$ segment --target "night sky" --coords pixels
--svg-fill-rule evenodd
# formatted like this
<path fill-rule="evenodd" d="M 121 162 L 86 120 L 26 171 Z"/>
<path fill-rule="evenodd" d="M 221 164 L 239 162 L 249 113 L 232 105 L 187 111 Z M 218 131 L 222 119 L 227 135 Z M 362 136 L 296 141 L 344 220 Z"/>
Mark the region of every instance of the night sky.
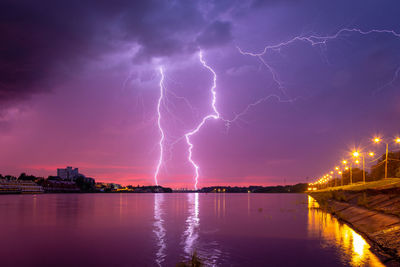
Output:
<path fill-rule="evenodd" d="M 356 28 L 362 30 L 392 30 L 400 34 L 399 1 L 319 1 L 288 0 L 254 1 L 150 1 L 106 0 L 86 1 L 27 1 L 1 0 L 0 8 L 0 173 L 16 175 L 22 172 L 41 176 L 55 175 L 58 167 L 72 166 L 80 168 L 80 172 L 99 181 L 127 184 L 152 184 L 159 153 L 160 132 L 157 126 L 157 102 L 160 92 L 160 65 L 165 69 L 165 97 L 161 107 L 162 118 L 161 123 L 165 132 L 164 159 L 159 178 L 160 185 L 176 187 L 193 187 L 193 167 L 188 161 L 188 148 L 183 136 L 198 125 L 203 116 L 212 113 L 211 100 L 212 73 L 201 65 L 198 54 L 202 50 L 205 61 L 217 74 L 217 109 L 226 121 L 247 110 L 245 114 L 229 125 L 222 120 L 210 120 L 191 139 L 194 145 L 193 158 L 200 166 L 199 186 L 214 185 L 268 185 L 311 181 L 331 168 L 354 146 L 367 144 L 372 136 L 378 133 L 389 138 L 399 133 L 400 111 L 400 78 L 396 75 L 400 65 L 400 35 L 374 32 L 366 35 L 347 31 L 319 46 L 299 40 L 268 52 L 260 58 L 241 54 L 238 50 L 260 54 L 266 46 L 282 43 L 298 36 L 330 36 L 345 28 Z M 257 101 L 271 95 L 276 95 L 263 101 Z"/>

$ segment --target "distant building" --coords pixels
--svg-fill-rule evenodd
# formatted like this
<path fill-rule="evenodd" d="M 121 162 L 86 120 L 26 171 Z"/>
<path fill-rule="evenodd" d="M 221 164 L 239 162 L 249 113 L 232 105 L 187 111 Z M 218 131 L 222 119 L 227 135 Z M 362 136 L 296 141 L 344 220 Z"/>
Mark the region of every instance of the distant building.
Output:
<path fill-rule="evenodd" d="M 79 174 L 78 168 L 75 168 L 68 166 L 64 169 L 65 168 L 58 168 L 57 171 L 57 175 L 61 180 L 63 182 L 70 182 L 77 186 L 81 191 L 81 192 L 85 192 L 94 191 L 95 189 L 95 179 L 90 177 L 86 177 L 86 176 L 80 173 Z M 77 189 L 75 188 L 69 188 L 69 185 L 66 183 L 62 184 L 59 184 L 49 185 L 49 187 L 55 187 L 54 191 L 59 191 L 64 192 L 62 191 L 71 192 Z"/>
<path fill-rule="evenodd" d="M 114 189 L 122 189 L 122 186 L 119 184 L 111 183 L 111 188 Z"/>
<path fill-rule="evenodd" d="M 88 183 L 95 185 L 95 179 L 94 178 L 82 176 L 83 178 L 83 182 Z"/>
<path fill-rule="evenodd" d="M 29 194 L 29 193 L 33 194 L 42 193 L 44 192 L 43 188 L 35 183 L 36 182 L 30 181 L 12 180 L 0 179 L 0 193 L 4 193 L 8 194 L 13 193 L 25 193 Z"/>
<path fill-rule="evenodd" d="M 58 168 L 57 171 L 57 176 L 64 180 L 68 180 L 73 181 L 77 179 L 80 175 L 78 171 L 78 168 L 73 168 L 69 166 L 68 165 L 65 169 L 63 168 Z"/>
<path fill-rule="evenodd" d="M 43 184 L 43 188 L 45 192 L 52 193 L 76 193 L 80 192 L 80 188 L 77 186 L 75 182 L 70 181 L 50 180 L 45 180 Z"/>
<path fill-rule="evenodd" d="M 105 184 L 100 182 L 96 182 L 95 185 L 96 191 L 101 192 L 105 192 L 107 188 Z"/>

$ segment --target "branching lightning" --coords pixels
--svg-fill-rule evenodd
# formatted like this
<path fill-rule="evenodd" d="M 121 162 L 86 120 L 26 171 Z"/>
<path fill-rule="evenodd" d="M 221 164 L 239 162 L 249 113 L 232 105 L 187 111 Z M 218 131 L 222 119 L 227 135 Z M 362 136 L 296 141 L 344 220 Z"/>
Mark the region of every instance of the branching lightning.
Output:
<path fill-rule="evenodd" d="M 191 141 L 191 137 L 200 131 L 204 124 L 211 119 L 215 120 L 220 119 L 226 123 L 224 124 L 228 127 L 243 116 L 252 108 L 271 99 L 275 99 L 281 103 L 292 103 L 300 99 L 305 99 L 300 96 L 294 98 L 290 98 L 283 83 L 280 79 L 278 73 L 267 61 L 264 57 L 267 53 L 274 51 L 279 51 L 283 48 L 293 44 L 298 41 L 307 43 L 313 46 L 325 46 L 328 42 L 338 38 L 341 35 L 345 33 L 356 33 L 362 35 L 366 35 L 374 33 L 389 34 L 400 39 L 400 34 L 393 30 L 380 30 L 374 29 L 366 31 L 356 28 L 343 28 L 332 35 L 318 36 L 320 35 L 296 36 L 286 41 L 279 43 L 265 46 L 263 50 L 259 53 L 243 51 L 240 47 L 236 47 L 241 55 L 256 57 L 271 75 L 272 79 L 282 93 L 283 97 L 276 94 L 269 95 L 247 105 L 241 112 L 234 114 L 233 118 L 229 119 L 223 117 L 219 112 L 216 106 L 217 98 L 216 90 L 217 74 L 206 62 L 203 57 L 203 52 L 199 51 L 199 60 L 203 67 L 207 69 L 213 75 L 213 82 L 210 90 L 212 95 L 211 103 L 212 113 L 204 116 L 196 127 L 171 143 L 171 147 L 185 138 L 188 148 L 188 160 L 195 170 L 194 177 L 195 182 L 194 187 L 197 190 L 199 175 L 199 165 L 193 159 L 193 151 L 194 145 Z M 178 96 L 172 92 L 165 92 L 164 77 L 163 67 L 159 68 L 161 78 L 159 83 L 160 93 L 157 106 L 157 114 L 158 116 L 157 123 L 160 134 L 160 139 L 158 144 L 160 149 L 160 154 L 156 170 L 154 176 L 155 182 L 158 186 L 158 177 L 163 161 L 165 140 L 166 136 L 161 124 L 161 110 L 165 101 L 164 97 L 168 98 L 166 94 L 170 94 L 174 97 L 185 102 L 185 103 L 192 111 L 194 108 L 186 98 Z M 391 80 L 382 86 L 377 90 L 381 90 L 386 87 L 393 86 L 394 82 L 400 77 L 400 66 L 395 71 Z M 166 107 L 166 111 L 169 112 L 168 107 Z"/>
<path fill-rule="evenodd" d="M 161 124 L 161 106 L 163 101 L 164 93 L 164 72 L 162 67 L 160 67 L 159 70 L 161 77 L 159 84 L 160 92 L 160 94 L 157 105 L 157 114 L 158 116 L 157 123 L 160 134 L 160 138 L 159 143 L 160 153 L 158 162 L 154 176 L 156 186 L 157 184 L 158 186 L 158 177 L 162 163 L 163 163 L 163 156 L 164 152 L 163 149 L 163 145 L 165 137 L 164 131 Z"/>
<path fill-rule="evenodd" d="M 211 106 L 212 106 L 213 113 L 211 114 L 206 115 L 201 121 L 194 129 L 189 132 L 185 134 L 185 138 L 188 145 L 188 161 L 192 164 L 195 171 L 195 186 L 194 184 L 195 190 L 197 190 L 197 187 L 199 175 L 199 165 L 195 163 L 192 157 L 193 143 L 191 143 L 190 138 L 193 135 L 197 133 L 206 122 L 210 119 L 218 119 L 220 118 L 220 114 L 217 109 L 216 106 L 216 84 L 217 76 L 214 70 L 208 65 L 207 64 L 203 58 L 203 55 L 201 50 L 199 53 L 199 59 L 204 68 L 208 69 L 212 74 L 213 76 L 213 84 L 211 88 L 212 98 Z"/>
<path fill-rule="evenodd" d="M 283 48 L 288 46 L 298 41 L 306 42 L 313 46 L 322 45 L 322 46 L 326 45 L 330 41 L 336 39 L 342 34 L 347 33 L 357 33 L 362 35 L 366 35 L 374 33 L 391 34 L 392 36 L 400 38 L 400 34 L 393 30 L 382 30 L 374 29 L 366 31 L 356 28 L 343 28 L 338 31 L 332 35 L 320 36 L 316 35 L 302 36 L 296 36 L 289 40 L 276 44 L 265 46 L 261 52 L 257 53 L 243 51 L 240 47 L 237 47 L 238 51 L 243 55 L 257 57 L 260 61 L 267 69 L 270 73 L 274 82 L 275 82 L 278 88 L 287 99 L 283 101 L 278 95 L 270 95 L 266 97 L 260 99 L 250 104 L 241 112 L 235 115 L 233 119 L 223 119 L 228 127 L 235 121 L 247 113 L 249 109 L 271 98 L 276 98 L 280 102 L 293 102 L 302 97 L 297 97 L 293 99 L 289 97 L 283 84 L 274 68 L 263 58 L 267 53 L 269 51 L 279 51 Z M 379 91 L 388 86 L 392 86 L 397 79 L 400 71 L 400 67 L 398 67 L 395 72 L 391 80 L 387 83 L 379 88 L 377 91 Z"/>
<path fill-rule="evenodd" d="M 259 53 L 244 52 L 239 48 L 239 52 L 245 55 L 255 56 L 258 57 L 262 56 L 266 54 L 268 50 L 278 50 L 293 43 L 297 41 L 304 41 L 309 43 L 313 46 L 318 45 L 325 45 L 329 41 L 338 38 L 342 34 L 346 32 L 355 32 L 363 35 L 367 35 L 373 33 L 387 33 L 400 38 L 400 34 L 392 30 L 381 30 L 373 29 L 368 31 L 364 31 L 360 29 L 354 28 L 344 28 L 332 35 L 322 36 L 313 35 L 307 36 L 297 36 L 287 41 L 283 42 L 273 45 L 265 46 L 263 51 Z"/>
<path fill-rule="evenodd" d="M 279 96 L 275 94 L 272 94 L 265 97 L 261 98 L 254 102 L 247 105 L 245 109 L 244 109 L 239 113 L 235 114 L 235 116 L 231 119 L 222 119 L 225 123 L 226 127 L 229 128 L 231 124 L 238 120 L 239 118 L 243 116 L 253 107 L 258 105 L 263 102 L 267 101 L 270 99 L 277 99 L 279 103 L 292 103 L 300 99 L 303 99 L 303 97 L 298 97 L 291 99 L 283 99 Z"/>
<path fill-rule="evenodd" d="M 159 96 L 157 104 L 157 124 L 158 130 L 160 134 L 160 139 L 157 146 L 159 147 L 159 157 L 154 175 L 154 180 L 156 185 L 158 185 L 159 174 L 163 165 L 168 159 L 165 158 L 168 153 L 170 161 L 172 154 L 172 149 L 175 144 L 184 139 L 184 136 L 178 137 L 168 137 L 165 130 L 162 125 L 162 120 L 166 119 L 165 114 L 167 114 L 182 124 L 186 124 L 177 116 L 176 116 L 170 106 L 175 107 L 174 101 L 169 100 L 169 95 L 178 100 L 183 102 L 190 110 L 197 113 L 197 109 L 191 105 L 191 103 L 184 97 L 178 95 L 172 91 L 168 90 L 166 84 L 166 78 L 163 67 L 159 67 L 160 78 L 159 85 Z M 171 120 L 168 121 L 171 123 Z"/>
<path fill-rule="evenodd" d="M 394 86 L 394 83 L 398 78 L 400 71 L 400 65 L 396 70 L 391 80 L 379 88 L 374 92 L 375 94 L 379 92 L 385 88 L 390 86 Z"/>

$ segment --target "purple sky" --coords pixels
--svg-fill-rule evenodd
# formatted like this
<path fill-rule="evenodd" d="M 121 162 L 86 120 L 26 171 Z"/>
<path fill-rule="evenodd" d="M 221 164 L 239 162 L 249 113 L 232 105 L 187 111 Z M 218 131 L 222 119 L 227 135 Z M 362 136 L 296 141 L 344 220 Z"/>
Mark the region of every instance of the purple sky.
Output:
<path fill-rule="evenodd" d="M 284 88 L 279 88 L 270 71 L 259 58 L 241 54 L 237 48 L 258 54 L 267 46 L 287 41 L 296 36 L 333 35 L 343 28 L 390 30 L 400 33 L 399 2 L 395 1 L 335 1 L 258 1 L 130 1 L 126 0 L 106 1 L 19 1 L 5 0 L 0 3 L 0 146 L 0 173 L 16 175 L 22 172 L 44 176 L 56 174 L 56 168 L 68 165 L 80 168 L 81 172 L 100 181 L 112 181 L 124 184 L 152 184 L 159 153 L 158 143 L 160 137 L 156 114 L 160 76 L 157 68 L 163 65 L 165 72 L 165 97 L 162 107 L 162 123 L 166 136 L 164 145 L 165 155 L 159 178 L 160 185 L 192 188 L 194 171 L 187 158 L 189 150 L 182 136 L 197 126 L 203 116 L 212 113 L 211 98 L 212 74 L 199 63 L 198 53 L 201 48 L 207 63 L 217 74 L 217 107 L 223 118 L 229 121 L 249 105 L 272 94 L 277 96 L 251 107 L 228 128 L 222 120 L 208 122 L 191 139 L 194 145 L 193 158 L 200 166 L 199 186 L 223 184 L 240 185 L 298 183 L 320 175 L 337 163 L 352 146 L 366 143 L 376 132 L 391 138 L 398 133 L 400 118 L 400 76 L 397 80 L 396 71 L 400 66 L 400 38 L 390 33 L 373 33 L 366 35 L 348 31 L 322 45 L 311 45 L 307 42 L 297 41 L 275 50 L 269 50 L 261 59 L 273 69 Z"/>

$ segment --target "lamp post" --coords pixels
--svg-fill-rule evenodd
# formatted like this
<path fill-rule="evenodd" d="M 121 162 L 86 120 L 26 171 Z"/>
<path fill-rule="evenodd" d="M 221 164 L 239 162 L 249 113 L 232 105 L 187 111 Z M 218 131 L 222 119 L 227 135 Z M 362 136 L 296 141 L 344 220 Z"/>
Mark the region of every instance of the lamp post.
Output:
<path fill-rule="evenodd" d="M 377 144 L 382 143 L 386 144 L 385 162 L 385 179 L 387 179 L 388 171 L 388 160 L 389 144 L 388 142 L 384 142 L 381 137 L 376 137 L 372 139 L 373 142 Z M 394 142 L 398 144 L 400 143 L 400 137 L 396 137 L 398 138 L 395 138 Z"/>
<path fill-rule="evenodd" d="M 362 161 L 363 171 L 363 181 L 364 185 L 366 183 L 366 179 L 365 175 L 366 177 L 365 172 L 365 158 L 363 153 L 362 157 Z"/>
<path fill-rule="evenodd" d="M 336 165 L 335 170 L 337 173 L 338 174 L 340 174 L 340 169 L 338 165 L 337 167 Z M 340 175 L 339 178 L 341 181 L 341 186 L 343 186 L 343 179 Z M 336 181 L 335 179 L 335 183 L 336 185 Z"/>
<path fill-rule="evenodd" d="M 365 183 L 365 163 L 364 154 L 357 151 L 353 151 L 353 153 L 352 154 L 355 159 L 356 157 L 355 163 L 358 164 L 360 163 L 358 159 L 361 155 L 362 159 L 363 163 L 362 162 L 363 166 L 363 170 L 362 168 L 363 174 L 363 183 Z"/>
<path fill-rule="evenodd" d="M 332 183 L 334 188 L 335 186 L 336 188 L 336 181 L 334 173 L 334 171 L 331 171 L 330 174 L 331 179 L 333 176 L 333 183 Z"/>
<path fill-rule="evenodd" d="M 360 155 L 361 154 L 357 151 L 353 151 L 352 154 L 352 155 L 356 160 L 353 162 L 358 165 L 360 163 L 358 159 L 358 158 Z M 365 173 L 363 168 L 363 178 L 365 177 Z"/>
<path fill-rule="evenodd" d="M 358 164 L 360 163 L 358 159 L 361 155 L 362 160 L 362 164 L 363 180 L 364 185 L 366 182 L 365 164 L 365 153 L 360 152 L 356 151 L 353 151 L 352 154 L 355 159 L 356 157 L 355 163 Z M 374 154 L 373 152 L 369 152 L 368 155 L 373 158 Z"/>
<path fill-rule="evenodd" d="M 347 165 L 347 161 L 345 160 L 343 160 L 342 163 L 345 167 L 346 170 L 347 166 L 345 165 Z M 343 185 L 343 176 L 342 174 L 341 185 L 342 187 Z"/>

